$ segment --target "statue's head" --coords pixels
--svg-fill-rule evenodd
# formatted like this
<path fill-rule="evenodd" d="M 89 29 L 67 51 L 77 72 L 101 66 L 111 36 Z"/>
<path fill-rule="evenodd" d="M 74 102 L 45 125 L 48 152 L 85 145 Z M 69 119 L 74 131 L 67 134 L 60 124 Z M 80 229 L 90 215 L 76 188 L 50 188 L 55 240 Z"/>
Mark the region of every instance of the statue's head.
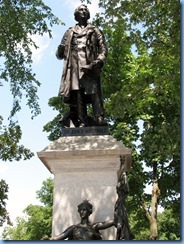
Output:
<path fill-rule="evenodd" d="M 79 21 L 79 16 L 80 18 L 79 14 L 81 9 L 85 9 L 86 11 L 86 19 L 87 21 L 90 17 L 90 13 L 89 10 L 85 4 L 81 4 L 80 6 L 75 9 L 74 16 L 76 21 Z"/>
<path fill-rule="evenodd" d="M 88 200 L 84 200 L 83 202 L 78 205 L 78 212 L 80 213 L 82 209 L 86 209 L 88 213 L 88 216 L 92 214 L 93 206 Z"/>

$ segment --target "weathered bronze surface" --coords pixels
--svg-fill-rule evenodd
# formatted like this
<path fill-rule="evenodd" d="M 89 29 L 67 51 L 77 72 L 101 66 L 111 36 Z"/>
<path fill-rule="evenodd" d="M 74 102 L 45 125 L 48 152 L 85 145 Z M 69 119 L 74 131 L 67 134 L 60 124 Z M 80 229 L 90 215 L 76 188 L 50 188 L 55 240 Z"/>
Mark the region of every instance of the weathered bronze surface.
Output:
<path fill-rule="evenodd" d="M 117 240 L 133 240 L 134 238 L 133 234 L 132 234 L 130 229 L 129 224 L 125 203 L 127 193 L 128 195 L 129 189 L 127 177 L 124 166 L 124 162 L 125 160 L 124 158 L 120 158 L 120 164 L 121 162 L 120 168 L 118 172 L 118 181 L 116 189 L 117 189 L 117 193 L 118 197 L 116 203 L 115 202 L 114 215 L 114 224 L 117 229 L 116 241 Z"/>
<path fill-rule="evenodd" d="M 100 77 L 101 71 L 107 56 L 107 50 L 104 37 L 101 31 L 97 27 L 87 22 L 90 17 L 90 13 L 86 5 L 82 4 L 76 9 L 74 14 L 77 24 L 66 31 L 56 52 L 57 59 L 64 59 L 64 64 L 60 87 L 59 94 L 63 99 L 64 102 L 69 104 L 70 110 L 61 118 L 60 122 L 63 127 L 73 127 L 96 126 L 103 126 L 108 124 L 104 120 L 104 112 L 101 88 L 101 82 Z M 93 117 L 88 116 L 87 107 L 88 103 L 92 105 Z"/>
<path fill-rule="evenodd" d="M 92 209 L 93 207 L 91 203 L 87 200 L 85 200 L 80 204 L 78 206 L 78 211 L 80 215 L 81 219 L 81 221 L 79 224 L 73 225 L 68 228 L 62 233 L 56 237 L 52 237 L 48 240 L 61 240 L 65 239 L 72 240 L 102 240 L 102 238 L 101 234 L 99 230 L 106 229 L 110 227 L 114 224 L 113 220 L 111 220 L 103 222 L 93 223 L 93 224 L 89 222 L 89 217 L 92 213 Z"/>

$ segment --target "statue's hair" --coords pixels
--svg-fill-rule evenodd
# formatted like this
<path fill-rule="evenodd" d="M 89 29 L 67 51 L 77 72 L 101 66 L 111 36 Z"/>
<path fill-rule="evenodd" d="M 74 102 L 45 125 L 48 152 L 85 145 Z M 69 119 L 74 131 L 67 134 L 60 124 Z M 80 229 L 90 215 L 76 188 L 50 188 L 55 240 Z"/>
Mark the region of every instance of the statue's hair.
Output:
<path fill-rule="evenodd" d="M 79 11 L 79 8 L 82 6 L 84 6 L 87 10 L 88 13 L 87 20 L 90 19 L 90 13 L 88 8 L 85 4 L 81 4 L 80 6 L 75 9 L 74 16 L 76 21 L 78 21 L 78 19 L 79 13 L 78 15 Z"/>
<path fill-rule="evenodd" d="M 78 213 L 79 211 L 82 207 L 86 207 L 86 208 L 89 213 L 89 215 L 92 214 L 93 209 L 93 205 L 87 200 L 84 200 L 83 202 L 78 205 Z"/>

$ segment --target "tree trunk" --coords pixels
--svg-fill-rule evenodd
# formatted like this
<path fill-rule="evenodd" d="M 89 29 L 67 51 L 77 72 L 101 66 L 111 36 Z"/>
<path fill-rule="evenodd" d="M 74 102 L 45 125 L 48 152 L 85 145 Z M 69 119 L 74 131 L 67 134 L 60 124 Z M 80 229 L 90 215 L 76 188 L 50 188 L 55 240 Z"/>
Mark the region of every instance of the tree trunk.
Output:
<path fill-rule="evenodd" d="M 160 191 L 158 185 L 157 179 L 155 180 L 154 180 L 152 192 L 151 205 L 151 214 L 147 207 L 145 202 L 143 198 L 142 199 L 142 204 L 144 211 L 145 209 L 146 216 L 150 223 L 150 235 L 149 240 L 158 240 L 158 234 L 157 217 L 157 207 L 158 198 L 160 194 Z"/>

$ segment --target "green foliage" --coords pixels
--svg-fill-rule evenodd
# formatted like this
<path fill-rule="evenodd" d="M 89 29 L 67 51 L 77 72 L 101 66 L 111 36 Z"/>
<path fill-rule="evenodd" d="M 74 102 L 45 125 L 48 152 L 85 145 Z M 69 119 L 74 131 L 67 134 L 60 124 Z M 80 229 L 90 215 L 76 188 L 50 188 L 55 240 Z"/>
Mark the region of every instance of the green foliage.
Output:
<path fill-rule="evenodd" d="M 8 212 L 7 213 L 6 206 L 6 200 L 8 200 L 8 186 L 4 180 L 2 178 L 0 181 L 0 227 L 3 226 L 4 222 L 7 222 L 8 224 L 12 224 L 11 223 Z"/>
<path fill-rule="evenodd" d="M 2 236 L 3 240 L 40 240 L 44 237 L 47 236 L 51 236 L 52 222 L 52 216 L 53 194 L 53 180 L 49 178 L 41 183 L 43 184 L 41 188 L 37 193 L 37 197 L 43 204 L 43 206 L 37 205 L 31 205 L 31 204 L 26 207 L 24 211 L 25 216 L 23 217 L 18 217 L 16 220 L 16 225 L 13 227 L 6 227 L 4 228 Z"/>
<path fill-rule="evenodd" d="M 149 222 L 147 220 L 145 215 L 143 215 L 142 209 L 137 207 L 137 209 L 133 211 L 129 214 L 129 221 L 131 228 L 133 235 L 134 233 L 135 239 L 136 240 L 149 240 L 150 230 Z M 129 206 L 126 207 L 129 209 Z"/>
<path fill-rule="evenodd" d="M 106 107 L 109 114 L 118 120 L 117 130 L 119 126 L 119 121 L 123 121 L 128 127 L 132 128 L 140 118 L 143 122 L 143 131 L 139 138 L 140 142 L 139 150 L 141 159 L 149 167 L 145 173 L 144 182 L 150 184 L 155 177 L 158 177 L 159 186 L 161 193 L 159 203 L 165 208 L 169 202 L 172 204 L 172 208 L 178 213 L 180 209 L 180 111 L 180 29 L 180 10 L 179 1 L 170 1 L 166 3 L 162 1 L 155 2 L 151 1 L 139 1 L 134 7 L 134 2 L 115 1 L 110 5 L 102 5 L 106 8 L 105 15 L 106 18 L 110 17 L 119 18 L 119 16 L 128 16 L 126 30 L 130 32 L 131 37 L 130 42 L 136 46 L 137 50 L 136 56 L 131 65 L 132 69 L 127 75 L 127 80 L 116 92 L 111 95 Z M 122 133 L 124 136 L 124 130 L 120 129 L 118 134 Z M 139 32 L 141 24 L 144 28 Z M 132 172 L 135 166 L 133 164 Z"/>
<path fill-rule="evenodd" d="M 50 178 L 48 179 L 44 181 L 43 180 L 42 186 L 40 190 L 36 192 L 37 198 L 38 200 L 39 198 L 40 202 L 44 204 L 44 206 L 52 207 L 53 203 L 53 189 L 54 185 L 53 184 L 53 180 Z"/>
<path fill-rule="evenodd" d="M 0 157 L 3 160 L 9 160 L 29 159 L 33 154 L 22 145 L 18 146 L 22 134 L 21 129 L 14 121 L 14 117 L 17 112 L 21 110 L 21 103 L 22 99 L 26 99 L 26 104 L 30 110 L 33 118 L 41 112 L 38 102 L 37 90 L 41 83 L 36 79 L 35 75 L 32 71 L 32 47 L 39 48 L 33 39 L 34 35 L 42 35 L 47 34 L 51 39 L 51 32 L 50 28 L 55 24 L 61 23 L 58 18 L 53 15 L 50 8 L 44 4 L 42 0 L 35 0 L 31 1 L 25 0 L 1 0 L 0 9 L 0 62 L 1 60 L 0 71 L 1 88 L 2 90 L 5 83 L 9 83 L 10 92 L 13 98 L 12 110 L 10 112 L 9 120 L 10 122 L 8 126 L 2 125 L 3 118 L 0 115 L 0 137 L 1 141 L 0 150 L 1 150 Z"/>
<path fill-rule="evenodd" d="M 1 58 L 4 64 L 1 69 L 0 78 L 10 83 L 10 89 L 13 96 L 14 101 L 13 108 L 11 112 L 11 116 L 14 116 L 15 113 L 21 109 L 20 102 L 23 95 L 27 98 L 27 104 L 31 110 L 34 116 L 40 113 L 38 102 L 37 103 L 38 98 L 36 94 L 37 88 L 41 84 L 36 79 L 34 74 L 32 74 L 31 66 L 32 62 L 31 55 L 32 55 L 31 48 L 33 46 L 39 48 L 33 40 L 33 35 L 42 35 L 45 33 L 51 37 L 51 31 L 48 27 L 47 20 L 49 20 L 49 24 L 51 25 L 58 23 L 58 19 L 51 13 L 51 9 L 44 4 L 41 0 L 27 1 L 29 0 L 20 0 L 16 1 L 2 0 L 0 10 L 1 11 L 0 22 L 0 34 L 1 32 L 0 40 L 0 44 Z"/>
<path fill-rule="evenodd" d="M 51 234 L 52 222 L 52 210 L 51 208 L 47 206 L 47 207 L 36 205 L 29 205 L 24 211 L 27 217 L 23 218 L 24 217 L 20 217 L 16 219 L 16 226 L 14 227 L 5 227 L 5 228 L 2 235 L 3 240 L 39 240 L 43 238 L 45 236 L 50 236 Z"/>
<path fill-rule="evenodd" d="M 26 228 L 25 223 L 26 221 L 22 218 L 18 217 L 16 220 L 16 222 L 17 228 L 11 227 L 5 227 L 2 234 L 2 239 L 5 240 L 26 240 Z"/>
<path fill-rule="evenodd" d="M 20 145 L 18 144 L 20 139 L 21 139 L 22 134 L 20 126 L 17 123 L 13 122 L 10 123 L 9 127 L 5 126 L 2 126 L 2 122 L 0 119 L 0 158 L 5 161 L 9 160 L 10 161 L 23 159 L 25 160 L 31 158 L 34 154 L 28 149 L 27 149 L 22 145 Z"/>
<path fill-rule="evenodd" d="M 53 97 L 49 99 L 49 106 L 53 108 L 53 110 L 54 110 L 58 111 L 58 115 L 51 121 L 50 121 L 43 127 L 43 131 L 49 132 L 50 133 L 48 137 L 49 140 L 53 141 L 58 139 L 61 135 L 61 126 L 59 122 L 66 112 L 68 108 L 67 109 L 67 105 L 66 105 L 62 102 L 61 97 Z"/>
<path fill-rule="evenodd" d="M 131 1 L 110 1 L 100 1 L 100 6 L 105 8 L 104 14 L 100 19 L 103 26 L 108 24 L 113 30 L 111 39 L 115 37 L 114 32 L 116 32 L 118 27 L 117 23 L 122 19 L 122 24 L 124 24 L 124 32 L 129 33 L 129 38 L 124 39 L 124 45 L 116 40 L 116 46 L 113 42 L 109 53 L 111 59 L 115 61 L 109 64 L 107 59 L 107 71 L 104 76 L 104 80 L 111 80 L 105 89 L 110 91 L 108 99 L 105 107 L 108 115 L 114 118 L 113 133 L 116 138 L 120 139 L 122 133 L 122 141 L 126 144 L 127 138 L 126 134 L 129 134 L 129 139 L 132 142 L 139 138 L 140 144 L 139 149 L 141 160 L 145 162 L 146 166 L 150 168 L 146 173 L 145 183 L 150 183 L 154 177 L 158 177 L 161 194 L 159 203 L 163 206 L 167 206 L 168 201 L 179 204 L 180 180 L 180 8 L 179 1 L 168 1 L 167 3 L 162 1 L 138 1 L 135 8 L 135 2 Z M 128 63 L 123 71 L 121 60 L 122 56 L 126 57 L 126 52 L 123 53 L 124 47 L 128 42 L 136 48 L 135 58 L 128 59 Z M 143 120 L 143 131 L 140 136 L 136 127 L 139 120 Z M 119 42 L 122 50 L 122 53 L 118 46 Z M 113 75 L 113 67 L 115 70 L 116 75 Z M 110 90 L 112 86 L 114 91 Z M 132 131 L 135 132 L 133 136 Z M 115 77 L 116 81 L 112 78 Z"/>
<path fill-rule="evenodd" d="M 34 35 L 42 35 L 46 34 L 51 38 L 51 32 L 50 28 L 55 24 L 63 24 L 58 18 L 53 15 L 50 8 L 44 4 L 42 0 L 35 0 L 31 1 L 27 0 L 1 0 L 0 3 L 0 89 L 3 89 L 3 85 L 9 84 L 11 94 L 13 99 L 12 108 L 9 115 L 8 124 L 5 124 L 2 115 L 0 115 L 0 159 L 4 161 L 22 160 L 30 159 L 34 154 L 23 145 L 19 145 L 22 135 L 22 131 L 18 123 L 15 119 L 15 114 L 21 110 L 21 102 L 24 98 L 26 100 L 26 104 L 30 110 L 33 118 L 41 112 L 38 102 L 37 90 L 41 83 L 36 79 L 35 75 L 32 71 L 32 48 L 39 48 L 34 41 Z M 5 195 L 0 195 L 0 201 L 2 202 L 0 214 L 1 224 L 8 218 L 4 202 Z M 6 189 L 4 184 L 2 187 L 2 192 Z"/>
<path fill-rule="evenodd" d="M 159 231 L 159 240 L 180 240 L 181 236 L 180 221 L 180 216 L 176 213 L 175 213 L 171 207 L 167 207 L 162 213 L 158 215 Z"/>

